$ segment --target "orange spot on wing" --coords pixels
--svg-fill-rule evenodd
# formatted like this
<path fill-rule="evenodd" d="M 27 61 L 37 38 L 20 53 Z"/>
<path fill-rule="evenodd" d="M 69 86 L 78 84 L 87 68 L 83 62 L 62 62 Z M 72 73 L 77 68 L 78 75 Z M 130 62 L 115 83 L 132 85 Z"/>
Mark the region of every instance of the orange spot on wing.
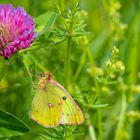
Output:
<path fill-rule="evenodd" d="M 48 107 L 50 108 L 54 107 L 54 105 L 50 103 L 48 103 Z"/>
<path fill-rule="evenodd" d="M 60 100 L 58 103 L 59 106 L 63 104 L 62 103 Z"/>

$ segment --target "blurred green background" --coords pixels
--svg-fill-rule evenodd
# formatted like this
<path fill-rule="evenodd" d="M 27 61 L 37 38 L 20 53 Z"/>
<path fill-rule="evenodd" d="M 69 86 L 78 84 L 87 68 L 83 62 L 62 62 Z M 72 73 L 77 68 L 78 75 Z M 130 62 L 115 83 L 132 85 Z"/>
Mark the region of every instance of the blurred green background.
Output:
<path fill-rule="evenodd" d="M 95 140 L 94 136 L 98 140 L 140 140 L 140 62 L 140 58 L 139 54 L 140 46 L 140 0 L 81 0 L 80 5 L 82 12 L 84 9 L 83 17 L 88 14 L 88 18 L 84 20 L 87 25 L 84 29 L 91 34 L 89 35 L 77 38 L 72 42 L 71 63 L 71 77 L 70 92 L 83 110 L 85 118 L 85 123 L 77 127 L 62 128 L 72 132 L 67 139 L 84 140 Z M 55 134 L 55 130 L 51 129 L 46 129 L 40 126 L 31 120 L 29 116 L 33 94 L 32 82 L 22 57 L 18 57 L 10 64 L 1 58 L 0 57 L 1 71 L 3 66 L 5 67 L 2 81 L 0 81 L 0 107 L 5 110 L 15 115 L 31 127 L 31 131 L 22 136 L 7 138 L 1 138 L 7 140 L 40 140 L 51 139 L 49 134 Z M 40 37 L 40 44 L 45 47 L 39 49 L 30 51 L 24 54 L 28 60 L 28 65 L 31 70 L 33 81 L 37 81 L 34 75 L 43 71 L 48 70 L 53 73 L 55 79 L 63 85 L 66 78 L 64 73 L 65 55 L 67 41 L 63 41 L 57 45 L 52 46 L 48 44 L 48 40 L 43 39 L 42 43 Z M 34 18 L 48 11 L 56 11 L 57 5 L 55 0 L 26 0 L 22 1 L 16 0 L 0 0 L 0 3 L 12 3 L 14 7 L 21 6 Z M 59 0 L 59 6 L 63 9 L 69 8 L 75 2 L 71 0 Z M 59 16 L 51 29 L 55 29 L 59 25 L 63 26 L 62 21 Z M 111 65 L 111 69 L 108 68 L 107 63 L 109 60 L 111 63 L 118 64 L 118 71 L 112 69 L 113 65 Z M 112 52 L 114 46 L 119 49 L 119 55 Z M 60 135 L 64 132 L 60 127 L 56 128 Z M 90 98 L 92 97 L 96 100 L 90 105 Z M 74 137 L 74 132 L 78 133 L 77 137 Z M 114 62 L 113 56 L 115 57 L 118 55 Z M 116 82 L 110 85 L 110 81 Z M 126 94 L 124 98 L 122 94 Z M 97 99 L 93 97 L 99 96 Z M 98 91 L 100 95 L 97 95 Z M 77 41 L 81 43 L 76 43 Z M 120 114 L 121 111 L 122 117 Z"/>

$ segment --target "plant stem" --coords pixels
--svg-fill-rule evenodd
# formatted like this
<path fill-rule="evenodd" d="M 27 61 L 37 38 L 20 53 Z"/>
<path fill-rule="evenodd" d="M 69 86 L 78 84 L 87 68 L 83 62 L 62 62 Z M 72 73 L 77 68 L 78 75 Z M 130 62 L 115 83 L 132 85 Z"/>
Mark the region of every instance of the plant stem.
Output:
<path fill-rule="evenodd" d="M 87 55 L 85 51 L 84 51 L 81 58 L 80 63 L 77 69 L 73 78 L 74 83 L 75 82 L 79 75 L 86 61 L 86 57 Z"/>
<path fill-rule="evenodd" d="M 65 79 L 66 79 L 65 83 L 65 87 L 69 92 L 70 75 L 70 65 L 71 51 L 71 36 L 68 36 L 67 47 L 66 53 L 65 64 Z"/>
<path fill-rule="evenodd" d="M 97 114 L 98 112 L 98 123 L 99 135 L 98 139 L 101 140 L 103 140 L 102 125 L 102 114 L 100 110 L 98 110 Z"/>
<path fill-rule="evenodd" d="M 89 129 L 90 136 L 92 140 L 97 140 L 96 137 L 94 127 L 91 125 L 90 124 L 88 129 Z"/>
<path fill-rule="evenodd" d="M 0 80 L 1 82 L 4 77 L 8 69 L 10 62 L 11 61 L 6 60 L 9 62 L 4 62 L 4 59 L 2 59 L 0 66 Z"/>
<path fill-rule="evenodd" d="M 125 118 L 126 114 L 125 116 L 127 106 L 127 102 L 126 93 L 122 93 L 122 102 L 121 100 L 122 104 L 121 102 L 122 106 L 121 104 L 121 110 L 120 114 L 117 128 L 114 140 L 122 140 L 123 138 L 123 136 L 122 135 L 124 126 Z"/>
<path fill-rule="evenodd" d="M 97 113 L 98 117 L 98 124 L 99 134 L 98 138 L 99 140 L 103 140 L 102 125 L 102 114 L 100 110 L 97 111 L 98 115 Z M 94 75 L 93 79 L 95 84 L 96 92 L 95 98 L 96 97 L 95 99 L 94 97 L 93 103 L 95 101 L 97 97 L 98 97 L 99 102 L 100 100 L 100 90 L 98 82 L 96 76 Z M 88 46 L 86 52 L 87 50 L 87 54 L 91 63 L 94 68 L 95 66 L 94 59 L 89 48 Z"/>

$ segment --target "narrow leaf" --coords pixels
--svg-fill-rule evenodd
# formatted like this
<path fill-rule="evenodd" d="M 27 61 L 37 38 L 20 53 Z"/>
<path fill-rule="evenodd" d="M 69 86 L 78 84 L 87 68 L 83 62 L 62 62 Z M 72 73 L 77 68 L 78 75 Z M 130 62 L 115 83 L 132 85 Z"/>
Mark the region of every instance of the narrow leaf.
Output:
<path fill-rule="evenodd" d="M 37 32 L 39 33 L 39 36 L 43 34 L 48 30 L 51 28 L 55 21 L 57 17 L 57 13 L 50 11 L 48 12 L 47 12 L 41 15 L 40 16 L 35 18 L 36 26 L 37 24 L 36 31 Z"/>
<path fill-rule="evenodd" d="M 30 129 L 24 122 L 23 122 L 10 113 L 9 113 L 5 111 L 0 109 L 0 137 L 8 137 L 21 135 L 31 130 Z"/>

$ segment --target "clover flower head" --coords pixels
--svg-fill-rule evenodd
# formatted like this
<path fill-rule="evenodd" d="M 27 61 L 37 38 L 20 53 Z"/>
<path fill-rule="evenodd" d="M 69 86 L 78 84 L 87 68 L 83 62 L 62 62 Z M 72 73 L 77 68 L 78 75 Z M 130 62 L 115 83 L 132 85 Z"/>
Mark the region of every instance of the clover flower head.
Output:
<path fill-rule="evenodd" d="M 14 7 L 10 4 L 5 4 L 7 5 L 1 4 L 0 5 L 0 55 L 4 56 L 6 58 L 4 59 L 9 59 L 12 55 L 23 49 L 28 48 L 33 41 L 37 35 L 38 34 L 34 31 L 35 27 L 35 24 L 33 18 L 28 14 L 25 11 L 22 7 L 12 8 Z"/>

